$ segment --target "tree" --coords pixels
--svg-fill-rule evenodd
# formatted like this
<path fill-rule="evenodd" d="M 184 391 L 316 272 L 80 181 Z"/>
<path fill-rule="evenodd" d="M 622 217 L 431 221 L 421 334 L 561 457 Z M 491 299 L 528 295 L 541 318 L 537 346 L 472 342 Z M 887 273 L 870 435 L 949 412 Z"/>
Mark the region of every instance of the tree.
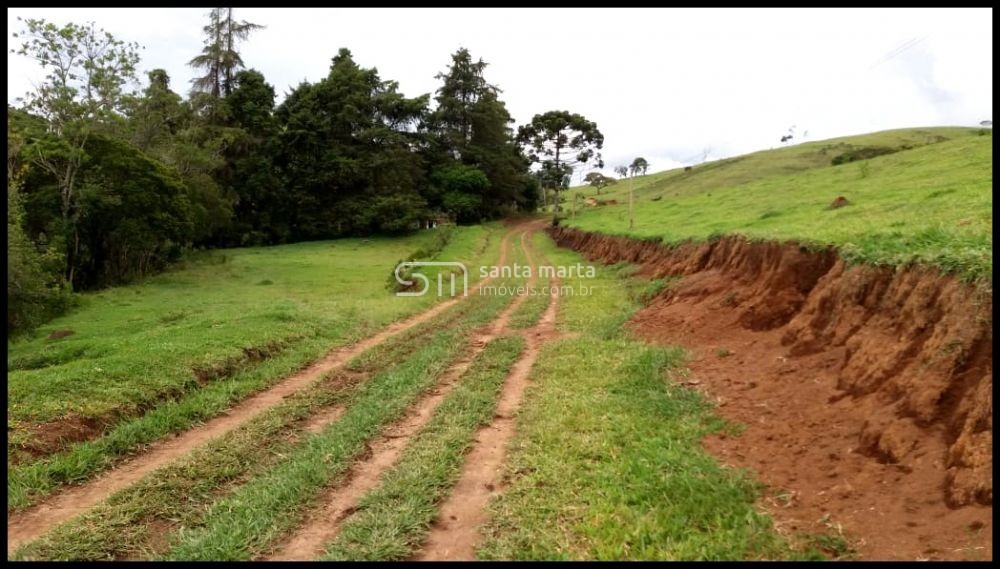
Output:
<path fill-rule="evenodd" d="M 648 163 L 643 157 L 636 157 L 627 169 L 630 174 L 629 183 L 629 230 L 631 231 L 634 227 L 634 209 L 633 180 L 641 171 L 644 175 L 648 167 Z"/>
<path fill-rule="evenodd" d="M 498 94 L 498 89 L 485 81 L 483 73 L 487 65 L 482 59 L 475 63 L 467 49 L 460 48 L 452 57 L 452 62 L 446 72 L 438 73 L 435 78 L 443 81 L 435 96 L 437 107 L 429 119 L 446 144 L 457 153 L 456 159 L 460 159 L 467 154 L 473 138 L 473 116 L 476 104 L 486 96 Z"/>
<path fill-rule="evenodd" d="M 8 120 L 7 203 L 7 273 L 8 277 L 7 298 L 8 336 L 29 330 L 46 319 L 63 311 L 70 303 L 67 287 L 61 273 L 61 262 L 57 253 L 49 249 L 40 250 L 25 233 L 23 225 L 24 211 L 20 189 L 23 174 L 28 166 L 22 162 L 25 140 L 16 132 L 12 131 Z"/>
<path fill-rule="evenodd" d="M 264 76 L 256 70 L 243 70 L 233 78 L 233 89 L 225 101 L 232 131 L 223 152 L 225 164 L 217 173 L 218 180 L 236 200 L 231 237 L 225 241 L 234 245 L 262 244 L 287 240 L 290 235 L 290 228 L 281 223 L 275 213 L 281 210 L 281 181 L 273 160 L 278 151 L 278 127 L 274 115 L 275 89 L 266 82 Z"/>
<path fill-rule="evenodd" d="M 645 159 L 641 157 L 636 157 L 628 168 L 633 176 L 640 174 L 645 175 L 649 165 Z"/>
<path fill-rule="evenodd" d="M 629 168 L 624 165 L 619 165 L 614 168 L 614 172 L 622 179 L 628 176 Z"/>
<path fill-rule="evenodd" d="M 290 239 L 325 238 L 349 234 L 365 234 L 386 226 L 397 230 L 397 219 L 413 219 L 424 211 L 426 202 L 420 191 L 427 186 L 424 156 L 419 152 L 422 136 L 416 128 L 425 115 L 429 96 L 407 98 L 400 94 L 397 82 L 381 80 L 376 70 L 362 68 L 355 63 L 349 50 L 342 49 L 333 60 L 328 76 L 316 84 L 304 83 L 291 92 L 275 113 L 279 131 L 279 150 L 275 158 L 276 167 L 283 172 L 283 207 L 271 213 L 291 230 Z M 386 207 L 371 207 L 376 201 Z"/>
<path fill-rule="evenodd" d="M 82 287 L 98 287 L 122 283 L 164 268 L 170 262 L 176 260 L 195 234 L 194 215 L 186 187 L 175 171 L 120 139 L 96 134 L 88 140 L 86 151 L 91 159 L 83 172 L 79 202 L 79 247 L 76 262 L 78 274 L 77 281 Z"/>
<path fill-rule="evenodd" d="M 559 191 L 565 188 L 563 184 L 565 176 L 572 173 L 574 167 L 578 166 L 583 167 L 592 162 L 599 168 L 603 167 L 603 161 L 599 152 L 605 139 L 595 124 L 581 115 L 564 111 L 551 111 L 546 113 L 535 115 L 530 123 L 519 128 L 517 139 L 520 144 L 528 147 L 528 158 L 531 163 L 540 163 L 544 174 L 542 181 L 556 190 L 556 212 L 559 211 Z M 559 184 L 553 184 L 558 178 Z"/>
<path fill-rule="evenodd" d="M 439 202 L 443 210 L 459 222 L 478 222 L 483 216 L 483 198 L 490 185 L 488 178 L 482 171 L 474 167 L 458 164 L 433 171 L 430 182 L 440 197 Z"/>
<path fill-rule="evenodd" d="M 205 92 L 209 97 L 206 104 L 213 115 L 217 112 L 218 99 L 229 95 L 234 87 L 235 74 L 244 67 L 244 63 L 236 48 L 238 42 L 247 39 L 250 33 L 265 26 L 244 21 L 236 21 L 233 17 L 233 8 L 213 8 L 209 13 L 209 24 L 202 28 L 206 36 L 202 53 L 190 60 L 188 66 L 204 70 L 205 75 L 192 79 L 192 94 Z"/>
<path fill-rule="evenodd" d="M 596 188 L 598 196 L 600 194 L 600 190 L 617 182 L 616 179 L 605 176 L 599 172 L 590 172 L 585 176 L 584 181 L 589 185 Z"/>
<path fill-rule="evenodd" d="M 227 188 L 231 175 L 226 158 L 231 157 L 244 130 L 208 125 L 195 116 L 188 103 L 170 89 L 168 73 L 160 68 L 148 73 L 149 83 L 142 96 L 130 102 L 128 110 L 127 137 L 136 147 L 174 170 L 183 182 L 193 211 L 195 232 L 191 237 L 195 243 L 212 242 L 231 221 L 236 195 Z M 253 180 L 248 176 L 239 187 L 252 186 Z"/>
<path fill-rule="evenodd" d="M 25 41 L 15 53 L 33 58 L 49 73 L 26 99 L 24 108 L 46 120 L 46 129 L 31 135 L 26 151 L 33 161 L 57 180 L 61 201 L 61 214 L 67 257 L 67 280 L 73 282 L 74 257 L 79 247 L 79 237 L 73 217 L 79 172 L 87 158 L 85 149 L 91 136 L 121 118 L 120 112 L 126 99 L 125 86 L 135 79 L 135 67 L 138 61 L 138 44 L 119 40 L 93 23 L 83 26 L 70 23 L 60 27 L 41 19 L 26 19 L 26 28 L 20 35 Z"/>
<path fill-rule="evenodd" d="M 462 48 L 452 55 L 452 61 L 447 70 L 435 76 L 443 82 L 435 96 L 437 107 L 428 117 L 427 121 L 434 140 L 428 156 L 432 170 L 452 168 L 457 163 L 475 168 L 484 173 L 488 181 L 488 189 L 462 202 L 479 201 L 478 212 L 481 218 L 492 218 L 514 209 L 534 208 L 532 183 L 527 175 L 529 165 L 517 146 L 511 126 L 513 121 L 503 102 L 499 98 L 500 89 L 485 80 L 484 74 L 487 64 L 481 60 L 474 62 L 467 49 Z M 439 196 L 428 196 L 432 206 L 439 207 Z"/>

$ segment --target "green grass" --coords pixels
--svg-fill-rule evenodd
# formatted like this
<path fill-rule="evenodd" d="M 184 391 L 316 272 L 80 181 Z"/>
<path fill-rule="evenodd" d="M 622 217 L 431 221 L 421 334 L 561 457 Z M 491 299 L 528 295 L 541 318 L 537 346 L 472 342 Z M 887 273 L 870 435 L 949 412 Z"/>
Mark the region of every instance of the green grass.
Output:
<path fill-rule="evenodd" d="M 413 554 L 419 547 L 438 511 L 438 504 L 458 480 L 466 451 L 471 447 L 476 429 L 490 422 L 507 373 L 523 348 L 523 339 L 519 337 L 502 337 L 488 344 L 455 389 L 437 409 L 431 421 L 415 436 L 393 468 L 384 475 L 380 486 L 360 500 L 357 511 L 345 521 L 338 536 L 326 549 L 326 560 L 402 560 Z"/>
<path fill-rule="evenodd" d="M 87 294 L 84 308 L 44 326 L 37 336 L 8 346 L 8 509 L 22 508 L 36 502 L 61 484 L 82 481 L 113 464 L 118 458 L 166 435 L 218 414 L 231 404 L 289 374 L 331 348 L 360 338 L 387 323 L 425 308 L 438 297 L 396 298 L 384 285 L 397 260 L 434 237 L 430 232 L 403 239 L 346 240 L 215 252 L 174 271 L 150 279 L 143 284 Z M 20 450 L 33 440 L 34 428 L 72 416 L 110 419 L 111 423 L 103 435 L 42 457 L 31 457 Z M 496 257 L 502 227 L 494 225 L 458 229 L 440 254 L 484 263 Z M 193 368 L 216 369 L 224 362 L 241 359 L 242 347 L 281 345 L 262 361 L 246 361 L 202 386 L 195 379 Z M 77 333 L 52 343 L 45 339 L 48 330 L 71 328 Z M 261 280 L 271 280 L 274 284 L 262 287 Z"/>
<path fill-rule="evenodd" d="M 625 278 L 630 272 L 622 267 L 598 267 L 592 296 L 562 296 L 557 326 L 578 336 L 546 344 L 533 371 L 505 468 L 506 488 L 490 505 L 490 520 L 479 556 L 486 559 L 732 559 L 781 558 L 797 556 L 774 531 L 769 518 L 754 509 L 759 486 L 742 472 L 722 468 L 700 445 L 702 435 L 724 426 L 697 392 L 683 388 L 670 380 L 670 371 L 681 366 L 684 357 L 678 349 L 656 347 L 631 339 L 621 331 L 621 325 L 639 306 L 647 284 Z M 542 250 L 553 264 L 572 264 L 582 260 L 576 254 L 547 245 Z"/>
<path fill-rule="evenodd" d="M 166 559 L 205 560 L 247 560 L 260 553 L 275 539 L 296 526 L 309 502 L 331 481 L 342 474 L 364 449 L 366 443 L 386 425 L 399 418 L 418 396 L 432 386 L 436 378 L 463 349 L 467 331 L 487 321 L 510 299 L 501 297 L 483 297 L 484 301 L 458 326 L 454 326 L 431 338 L 405 363 L 377 376 L 362 386 L 356 396 L 351 399 L 344 415 L 273 468 L 212 505 L 199 524 L 194 527 L 183 528 L 174 535 L 171 549 L 165 555 Z"/>
<path fill-rule="evenodd" d="M 263 473 L 303 442 L 302 421 L 318 410 L 346 401 L 366 379 L 396 365 L 417 349 L 429 330 L 446 330 L 478 307 L 474 301 L 460 304 L 433 319 L 423 328 L 406 331 L 362 353 L 346 365 L 344 371 L 336 371 L 310 389 L 299 392 L 237 429 L 217 439 L 144 478 L 136 484 L 116 494 L 87 513 L 64 524 L 16 552 L 19 558 L 59 560 L 92 560 L 126 558 L 148 558 L 157 554 L 155 547 L 157 539 L 162 543 L 166 527 L 197 525 L 209 505 L 244 482 Z"/>
<path fill-rule="evenodd" d="M 969 280 L 992 280 L 992 135 L 978 136 L 978 129 L 932 128 L 894 131 L 809 143 L 703 164 L 688 171 L 677 169 L 635 179 L 635 227 L 628 231 L 627 182 L 622 181 L 601 194 L 600 199 L 618 199 L 619 205 L 582 208 L 574 220 L 566 219 L 564 225 L 597 232 L 647 238 L 660 238 L 667 243 L 709 239 L 723 234 L 742 234 L 754 239 L 793 240 L 815 245 L 835 245 L 848 261 L 899 266 L 915 262 L 935 266 Z M 862 161 L 832 166 L 831 160 L 847 148 L 867 145 L 908 149 Z M 851 204 L 837 209 L 827 208 L 837 196 L 845 196 Z"/>

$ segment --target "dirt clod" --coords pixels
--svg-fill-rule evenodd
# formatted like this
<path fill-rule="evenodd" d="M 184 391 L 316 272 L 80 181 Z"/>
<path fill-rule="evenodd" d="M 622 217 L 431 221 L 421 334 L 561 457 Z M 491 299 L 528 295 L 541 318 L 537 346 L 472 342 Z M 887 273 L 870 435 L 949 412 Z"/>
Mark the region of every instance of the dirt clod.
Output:
<path fill-rule="evenodd" d="M 850 204 L 849 200 L 843 196 L 839 196 L 830 204 L 829 209 L 837 209 L 846 206 Z"/>

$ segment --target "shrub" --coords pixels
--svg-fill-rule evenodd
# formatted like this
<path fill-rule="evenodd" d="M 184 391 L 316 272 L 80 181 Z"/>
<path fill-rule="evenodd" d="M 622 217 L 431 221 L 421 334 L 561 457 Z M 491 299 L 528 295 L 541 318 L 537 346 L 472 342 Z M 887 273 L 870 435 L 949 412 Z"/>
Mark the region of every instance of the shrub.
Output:
<path fill-rule="evenodd" d="M 8 283 L 7 292 L 8 336 L 24 333 L 66 310 L 72 303 L 70 288 L 61 275 L 62 256 L 51 247 L 40 249 L 26 237 L 21 224 L 23 212 L 16 184 L 8 184 L 8 206 L 7 261 Z"/>
<path fill-rule="evenodd" d="M 860 160 L 866 160 L 875 157 L 895 153 L 905 148 L 881 147 L 869 146 L 871 147 L 854 147 L 834 157 L 831 161 L 831 165 L 835 166 Z"/>

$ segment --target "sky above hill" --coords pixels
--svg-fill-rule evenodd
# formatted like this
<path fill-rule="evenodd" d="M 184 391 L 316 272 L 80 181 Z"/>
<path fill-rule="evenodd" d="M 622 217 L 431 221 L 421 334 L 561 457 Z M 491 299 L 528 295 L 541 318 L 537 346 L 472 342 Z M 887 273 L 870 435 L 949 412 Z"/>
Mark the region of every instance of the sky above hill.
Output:
<path fill-rule="evenodd" d="M 596 122 L 605 136 L 606 171 L 639 155 L 649 160 L 651 172 L 778 146 L 791 128 L 797 142 L 892 128 L 943 125 L 975 125 L 992 117 L 992 9 L 783 10 L 691 9 L 236 9 L 236 18 L 266 25 L 239 48 L 248 67 L 259 69 L 276 89 L 279 101 L 297 83 L 322 79 L 339 47 L 349 47 L 359 65 L 377 67 L 382 78 L 396 80 L 408 97 L 433 92 L 440 84 L 433 76 L 447 67 L 452 53 L 461 46 L 487 62 L 486 80 L 502 88 L 502 97 L 518 125 L 528 122 L 535 113 L 568 109 Z M 143 44 L 141 70 L 164 68 L 172 76 L 172 89 L 186 95 L 196 71 L 185 64 L 201 50 L 207 9 L 9 8 L 8 13 L 8 51 L 18 45 L 12 34 L 22 28 L 16 17 L 44 18 L 56 23 L 93 21 L 119 38 Z M 35 62 L 8 52 L 8 103 L 12 103 L 44 75 Z"/>

